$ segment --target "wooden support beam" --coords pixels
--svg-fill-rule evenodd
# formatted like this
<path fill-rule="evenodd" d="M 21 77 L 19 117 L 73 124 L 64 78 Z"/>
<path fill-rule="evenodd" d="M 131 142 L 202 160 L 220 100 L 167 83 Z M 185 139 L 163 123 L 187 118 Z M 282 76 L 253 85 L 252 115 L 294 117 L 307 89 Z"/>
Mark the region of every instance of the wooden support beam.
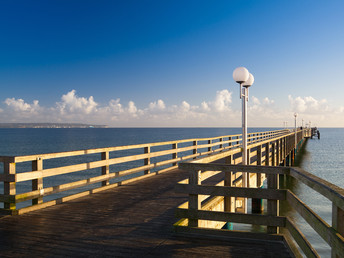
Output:
<path fill-rule="evenodd" d="M 37 190 L 40 192 L 41 196 L 32 200 L 32 205 L 35 205 L 43 203 L 43 197 L 42 195 L 44 194 L 43 183 L 43 179 L 41 176 L 40 178 L 34 179 L 32 181 L 32 191 L 36 191 Z M 32 171 L 44 170 L 43 169 L 43 159 L 41 158 L 37 158 L 37 160 L 33 161 L 32 162 Z"/>
<path fill-rule="evenodd" d="M 144 147 L 144 152 L 145 154 L 149 154 L 150 152 L 150 146 L 146 146 L 148 147 Z M 144 165 L 149 165 L 150 163 L 150 158 L 148 157 L 149 158 L 145 158 L 144 161 Z M 144 174 L 149 174 L 150 172 L 149 168 L 148 170 L 146 170 L 145 169 Z"/>
<path fill-rule="evenodd" d="M 277 200 L 273 200 L 269 199 L 267 205 L 267 211 L 268 215 L 277 216 L 279 216 L 279 201 Z M 268 174 L 267 177 L 267 188 L 270 189 L 279 189 L 279 178 L 278 174 Z M 271 234 L 275 234 L 279 233 L 279 228 L 277 227 L 267 227 L 267 233 Z M 274 148 L 274 143 L 273 145 L 273 150 Z"/>
<path fill-rule="evenodd" d="M 307 257 L 312 257 L 316 258 L 320 257 L 316 251 L 309 242 L 304 235 L 299 229 L 293 221 L 288 218 L 286 221 L 286 228 L 289 232 L 293 238 Z"/>
<path fill-rule="evenodd" d="M 332 227 L 340 234 L 343 239 L 344 237 L 344 211 L 335 205 L 333 203 L 332 208 Z M 332 258 L 337 258 L 341 257 L 339 253 L 332 247 Z"/>
<path fill-rule="evenodd" d="M 176 150 L 176 152 L 172 154 L 172 159 L 177 159 L 178 155 L 178 150 L 177 152 L 178 144 L 177 143 L 173 143 L 172 145 L 172 149 Z M 176 166 L 177 165 L 176 161 L 175 163 L 172 163 L 172 166 Z"/>
<path fill-rule="evenodd" d="M 197 194 L 189 194 L 189 210 L 194 212 L 200 210 L 201 210 L 201 200 L 199 195 Z M 192 186 L 200 185 L 202 180 L 202 175 L 201 170 L 193 170 L 189 172 L 189 185 Z M 197 227 L 199 226 L 199 222 L 198 219 L 189 219 L 188 227 Z"/>
<path fill-rule="evenodd" d="M 12 181 L 11 182 L 5 181 L 4 184 L 4 195 L 16 195 L 16 183 Z M 7 175 L 15 175 L 16 173 L 16 168 L 15 163 L 4 162 L 4 174 Z M 4 208 L 7 209 L 14 210 L 16 209 L 16 205 L 15 202 L 4 202 Z"/>
<path fill-rule="evenodd" d="M 250 224 L 259 225 L 267 225 L 275 227 L 284 227 L 286 223 L 284 222 L 286 221 L 285 217 L 280 217 L 267 215 L 249 214 L 241 214 L 225 212 L 214 211 L 200 210 L 194 210 L 177 208 L 176 212 L 176 216 L 180 218 L 189 218 L 189 220 L 196 220 L 200 219 L 204 220 L 223 221 L 223 222 L 232 221 L 238 223 Z"/>
<path fill-rule="evenodd" d="M 235 211 L 235 197 L 224 197 L 224 211 L 226 212 L 230 212 Z M 232 171 L 226 171 L 225 173 L 224 186 L 229 186 L 229 187 L 233 186 L 233 182 L 234 180 L 233 176 L 234 176 Z M 232 155 L 231 155 L 226 158 L 226 164 L 231 164 L 232 162 Z"/>
<path fill-rule="evenodd" d="M 288 190 L 287 193 L 287 201 L 305 220 L 319 235 L 321 237 L 330 245 L 335 254 L 340 257 L 344 257 L 344 239 L 334 228 L 329 226 L 327 222 L 325 221 L 295 195 L 295 194 Z"/>
<path fill-rule="evenodd" d="M 212 141 L 213 140 L 208 140 L 208 145 L 210 145 L 208 148 L 208 152 L 211 152 L 212 150 L 212 145 L 211 147 Z"/>
<path fill-rule="evenodd" d="M 109 165 L 106 165 L 102 167 L 102 173 L 100 174 L 105 175 L 109 175 Z M 109 153 L 107 150 L 106 152 L 102 152 L 101 155 L 101 160 L 109 160 Z M 102 181 L 101 185 L 104 186 L 109 185 L 109 179 Z"/>
<path fill-rule="evenodd" d="M 193 154 L 196 155 L 197 153 L 197 141 L 193 141 L 193 147 L 194 145 Z M 196 157 L 192 158 L 195 159 L 196 159 Z"/>
<path fill-rule="evenodd" d="M 263 200 L 261 199 L 256 198 L 252 198 L 252 213 L 262 213 L 264 207 L 263 204 Z M 261 145 L 257 147 L 257 165 L 260 166 L 262 162 L 262 147 Z M 259 173 L 256 173 L 256 187 L 259 188 L 261 187 L 262 183 L 262 177 L 263 175 Z"/>
<path fill-rule="evenodd" d="M 270 161 L 269 163 L 270 157 L 270 144 L 268 141 L 265 145 L 265 166 L 270 166 Z"/>

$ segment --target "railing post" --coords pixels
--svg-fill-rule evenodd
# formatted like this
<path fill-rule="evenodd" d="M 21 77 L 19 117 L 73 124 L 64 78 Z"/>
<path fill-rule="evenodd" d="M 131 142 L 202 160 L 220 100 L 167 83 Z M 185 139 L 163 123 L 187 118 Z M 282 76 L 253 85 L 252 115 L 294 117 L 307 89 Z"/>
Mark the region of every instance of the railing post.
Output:
<path fill-rule="evenodd" d="M 172 159 L 177 159 L 178 156 L 177 153 L 178 144 L 177 143 L 173 143 L 172 145 L 172 149 L 176 150 L 176 152 L 172 154 Z M 176 166 L 177 164 L 177 162 L 173 163 L 172 162 L 172 166 Z"/>
<path fill-rule="evenodd" d="M 279 216 L 279 200 L 269 200 L 268 198 L 267 207 L 267 211 L 268 215 L 275 216 Z M 268 174 L 267 177 L 267 188 L 270 189 L 279 189 L 279 178 L 278 174 Z M 268 226 L 267 229 L 267 233 L 270 234 L 278 234 L 279 232 L 279 228 L 274 226 Z"/>
<path fill-rule="evenodd" d="M 271 146 L 272 144 L 272 163 L 271 161 L 272 165 L 271 163 L 272 166 L 276 166 L 276 156 L 275 158 L 276 154 L 276 143 L 274 142 L 272 142 Z"/>
<path fill-rule="evenodd" d="M 198 194 L 189 194 L 189 210 L 192 211 L 196 211 L 201 209 L 201 202 L 200 198 Z M 200 185 L 201 183 L 201 170 L 191 170 L 189 174 L 189 185 L 191 186 Z M 188 227 L 197 227 L 199 226 L 199 222 L 198 219 L 189 219 Z"/>
<path fill-rule="evenodd" d="M 5 181 L 4 184 L 4 195 L 10 195 L 15 196 L 16 194 L 16 183 L 13 181 L 7 182 L 9 181 Z M 4 162 L 4 174 L 11 175 L 12 175 L 16 174 L 16 170 L 15 163 Z M 4 208 L 6 209 L 15 210 L 16 208 L 16 203 L 14 202 L 4 202 Z"/>
<path fill-rule="evenodd" d="M 283 154 L 284 162 L 284 166 L 287 166 L 287 152 L 288 154 L 287 149 L 287 137 L 284 137 L 283 140 Z"/>
<path fill-rule="evenodd" d="M 263 210 L 262 199 L 252 198 L 252 213 L 261 213 Z M 262 146 L 260 145 L 258 146 L 257 147 L 257 164 L 258 166 L 261 165 L 262 157 Z M 256 187 L 259 188 L 261 187 L 262 183 L 262 174 L 260 173 L 256 173 Z"/>
<path fill-rule="evenodd" d="M 278 139 L 276 142 L 276 161 L 275 165 L 278 166 L 279 166 L 280 162 L 280 142 Z"/>
<path fill-rule="evenodd" d="M 269 166 L 270 164 L 270 145 L 268 141 L 265 145 L 265 166 Z"/>
<path fill-rule="evenodd" d="M 332 204 L 332 226 L 343 238 L 344 236 L 344 211 L 338 207 L 333 203 Z M 336 249 L 335 251 L 331 245 L 331 257 L 334 258 L 340 257 L 336 254 Z"/>
<path fill-rule="evenodd" d="M 109 175 L 109 165 L 104 165 L 106 166 L 102 166 L 102 175 Z M 101 160 L 109 160 L 109 151 L 105 151 L 107 152 L 102 152 L 101 155 Z M 102 181 L 101 184 L 103 186 L 109 185 L 109 179 Z"/>
<path fill-rule="evenodd" d="M 222 136 L 220 139 L 219 137 L 219 141 L 222 143 L 219 145 L 220 150 L 221 149 L 223 148 L 223 143 L 222 145 L 223 140 Z"/>
<path fill-rule="evenodd" d="M 212 146 L 209 146 L 208 148 L 208 152 L 212 151 Z M 212 144 L 212 140 L 208 140 L 208 145 Z"/>
<path fill-rule="evenodd" d="M 193 154 L 197 154 L 197 141 L 193 141 L 193 147 L 194 145 Z M 195 159 L 196 159 L 196 157 L 192 158 Z"/>
<path fill-rule="evenodd" d="M 278 141 L 280 141 L 280 159 L 279 157 L 280 163 L 282 163 L 284 162 L 284 158 L 283 160 L 284 155 L 283 138 L 282 138 Z M 285 164 L 281 164 L 283 165 Z"/>
<path fill-rule="evenodd" d="M 227 212 L 235 212 L 235 197 L 230 197 L 226 196 L 225 198 L 224 196 L 224 211 Z M 229 171 L 226 171 L 225 173 L 224 186 L 233 186 L 233 172 Z M 225 163 L 228 164 L 232 164 L 232 154 L 225 159 Z"/>
<path fill-rule="evenodd" d="M 250 148 L 247 148 L 246 158 L 247 162 L 246 166 L 247 165 L 250 165 L 251 163 Z M 250 187 L 250 173 L 248 172 L 246 172 L 246 176 L 247 184 L 246 184 L 249 189 Z"/>
<path fill-rule="evenodd" d="M 229 150 L 231 148 L 232 144 L 231 139 L 232 141 L 232 137 L 228 137 L 229 144 L 228 142 Z"/>
<path fill-rule="evenodd" d="M 43 188 L 43 178 L 32 179 L 32 191 L 36 191 L 37 190 L 41 191 Z M 43 170 L 43 159 L 41 158 L 37 158 L 37 160 L 32 161 L 32 171 L 36 171 Z M 32 200 L 32 205 L 40 204 L 43 203 L 43 197 L 41 196 L 40 197 L 33 199 Z M 41 192 L 39 193 L 41 194 Z M 43 192 L 42 193 L 43 195 Z"/>
<path fill-rule="evenodd" d="M 146 146 L 148 147 L 144 147 L 144 152 L 145 154 L 149 154 L 150 152 L 150 146 Z M 149 165 L 150 163 L 150 158 L 148 157 L 149 158 L 145 158 L 144 161 L 144 165 Z M 144 174 L 149 174 L 150 172 L 149 168 L 148 170 L 146 170 L 145 169 Z"/>

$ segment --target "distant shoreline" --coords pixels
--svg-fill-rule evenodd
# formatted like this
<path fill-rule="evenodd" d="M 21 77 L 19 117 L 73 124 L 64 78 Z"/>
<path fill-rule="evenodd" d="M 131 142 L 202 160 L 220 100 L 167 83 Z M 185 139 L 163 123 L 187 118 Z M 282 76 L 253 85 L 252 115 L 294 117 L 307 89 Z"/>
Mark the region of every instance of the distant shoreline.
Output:
<path fill-rule="evenodd" d="M 0 123 L 0 128 L 108 128 L 108 126 L 106 125 L 83 124 L 80 123 Z"/>

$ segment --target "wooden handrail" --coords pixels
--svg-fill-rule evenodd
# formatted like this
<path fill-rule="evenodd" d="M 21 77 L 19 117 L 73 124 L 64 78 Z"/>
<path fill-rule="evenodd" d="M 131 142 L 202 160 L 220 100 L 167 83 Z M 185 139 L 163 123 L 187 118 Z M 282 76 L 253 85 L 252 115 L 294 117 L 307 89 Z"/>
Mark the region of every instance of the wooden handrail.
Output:
<path fill-rule="evenodd" d="M 176 187 L 176 191 L 188 194 L 194 198 L 199 195 L 217 197 L 240 197 L 266 199 L 268 202 L 286 200 L 329 245 L 332 249 L 333 257 L 344 257 L 344 227 L 342 222 L 340 221 L 343 217 L 343 211 L 344 189 L 330 183 L 299 168 L 293 167 L 268 166 L 237 165 L 198 163 L 179 163 L 181 169 L 189 171 L 190 177 L 197 174 L 198 184 L 190 184 L 184 180 Z M 236 185 L 232 186 L 201 184 L 205 179 L 202 174 L 211 175 L 211 171 L 216 171 L 217 179 L 220 172 L 223 174 L 222 181 L 226 172 L 239 173 L 246 172 L 260 174 L 266 174 L 270 176 L 284 175 L 293 177 L 329 199 L 333 205 L 333 225 L 331 226 L 322 219 L 293 193 L 288 189 L 278 189 L 278 185 L 274 185 L 272 189 L 250 188 L 237 187 Z M 277 233 L 271 229 L 281 227 L 286 228 L 299 246 L 308 257 L 319 257 L 316 251 L 309 242 L 305 236 L 295 224 L 292 217 L 282 217 L 277 214 L 257 215 L 215 210 L 204 210 L 203 208 L 193 209 L 184 204 L 177 208 L 176 216 L 183 219 L 175 224 L 175 228 L 177 232 L 197 232 L 202 233 L 202 226 L 198 225 L 200 220 L 218 221 L 262 225 L 267 226 L 267 233 Z M 189 225 L 185 224 L 184 220 L 189 220 Z M 232 232 L 228 230 L 228 236 L 232 236 Z M 244 237 L 247 237 L 246 232 L 242 232 Z M 217 234 L 215 229 L 213 229 L 213 234 Z M 238 236 L 238 230 L 233 235 Z M 210 231 L 204 230 L 208 234 Z M 199 229 L 194 230 L 195 226 Z M 188 227 L 185 231 L 183 228 Z M 207 175 L 207 179 L 211 178 Z"/>
<path fill-rule="evenodd" d="M 172 141 L 160 142 L 92 149 L 52 153 L 18 156 L 1 156 L 0 160 L 6 169 L 5 173 L 0 174 L 0 179 L 6 186 L 6 191 L 0 195 L 0 202 L 5 202 L 5 210 L 12 214 L 21 213 L 45 207 L 43 198 L 52 195 L 87 186 L 92 189 L 107 189 L 118 185 L 132 177 L 141 178 L 176 168 L 178 162 L 190 160 L 197 162 L 209 162 L 217 159 L 231 157 L 233 164 L 241 163 L 241 156 L 236 154 L 241 153 L 240 143 L 242 139 L 240 134 L 205 138 L 197 138 Z M 283 137 L 290 137 L 294 134 L 287 130 L 277 130 L 274 131 L 249 133 L 251 141 L 249 147 L 252 157 L 258 155 L 254 148 L 260 144 L 277 141 Z M 42 183 L 45 178 L 60 176 L 99 168 L 99 174 L 95 172 L 86 177 L 82 176 L 73 181 L 47 187 Z M 16 193 L 16 183 L 32 181 L 32 191 Z M 23 162 L 32 162 L 32 169 L 17 173 L 16 168 Z M 75 164 L 65 163 L 68 159 L 79 155 L 78 160 L 83 161 L 83 157 L 89 156 L 92 160 Z M 116 169 L 116 166 L 130 162 L 140 162 L 133 166 L 122 169 Z M 52 159 L 59 159 L 59 165 L 55 167 L 47 167 L 47 161 Z M 32 206 L 28 205 L 24 210 L 22 205 L 18 208 L 15 204 L 32 199 Z M 136 153 L 119 156 L 115 152 L 132 150 Z M 96 183 L 101 183 L 101 187 L 96 187 Z M 66 196 L 64 200 L 73 198 Z M 269 154 L 269 159 L 273 158 Z"/>

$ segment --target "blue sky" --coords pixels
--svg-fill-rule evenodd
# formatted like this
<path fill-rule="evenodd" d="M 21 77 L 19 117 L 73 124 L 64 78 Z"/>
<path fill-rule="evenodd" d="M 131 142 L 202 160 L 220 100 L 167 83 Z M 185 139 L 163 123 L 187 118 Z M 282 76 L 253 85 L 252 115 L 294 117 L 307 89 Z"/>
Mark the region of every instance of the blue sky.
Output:
<path fill-rule="evenodd" d="M 140 1 L 9 1 L 0 3 L 0 83 L 1 87 L 0 122 L 80 122 L 105 124 L 116 126 L 241 126 L 241 109 L 238 86 L 232 79 L 232 72 L 238 66 L 246 66 L 256 79 L 250 90 L 249 115 L 249 126 L 282 126 L 285 120 L 292 126 L 294 112 L 299 113 L 299 118 L 324 127 L 337 126 L 344 127 L 343 89 L 340 77 L 344 70 L 344 32 L 344 2 L 335 1 Z"/>

